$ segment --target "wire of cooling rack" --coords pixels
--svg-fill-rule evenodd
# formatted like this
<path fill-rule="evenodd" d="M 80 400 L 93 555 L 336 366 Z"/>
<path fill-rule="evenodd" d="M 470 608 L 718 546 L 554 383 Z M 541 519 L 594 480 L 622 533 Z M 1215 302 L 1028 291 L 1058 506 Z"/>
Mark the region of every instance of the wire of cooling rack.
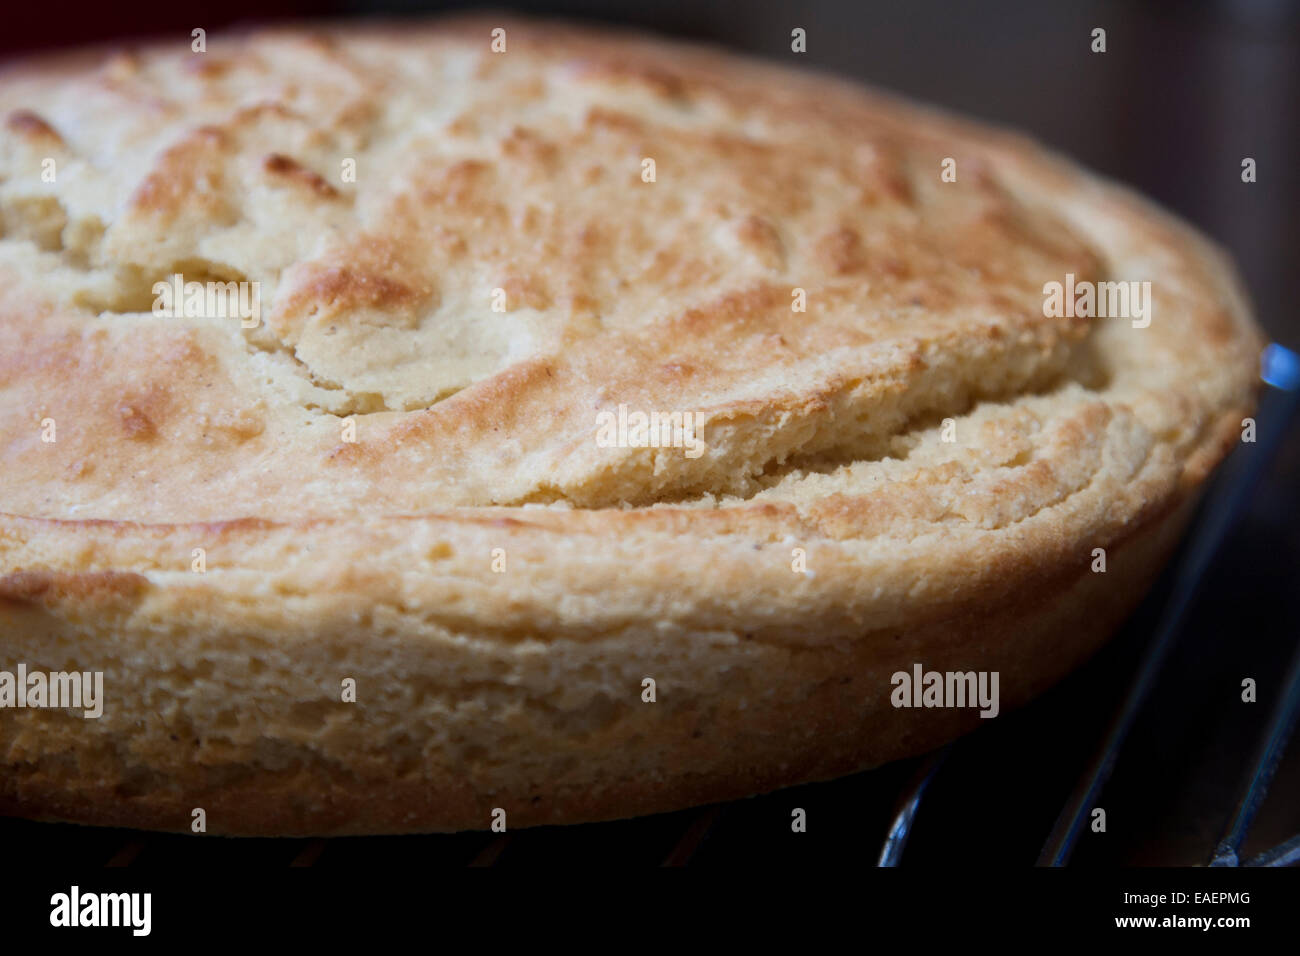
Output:
<path fill-rule="evenodd" d="M 1300 645 L 1298 645 L 1285 681 L 1283 694 L 1259 741 L 1255 756 L 1246 775 L 1242 793 L 1225 834 L 1216 847 L 1210 861 L 1210 866 L 1282 866 L 1295 859 L 1294 855 L 1289 856 L 1286 848 L 1293 843 L 1300 849 L 1300 833 L 1281 846 L 1266 851 L 1241 865 L 1239 852 L 1250 826 L 1263 803 L 1274 774 L 1281 760 L 1300 713 Z"/>
<path fill-rule="evenodd" d="M 899 866 L 922 799 L 931 783 L 954 745 L 950 744 L 928 756 L 923 762 L 900 795 L 896 811 L 889 828 L 877 862 L 877 867 L 895 867 Z"/>
<path fill-rule="evenodd" d="M 1197 523 L 1178 560 L 1174 588 L 1132 684 L 1109 727 L 1104 742 L 1065 805 L 1039 857 L 1038 865 L 1063 866 L 1068 862 L 1092 808 L 1096 806 L 1128 736 L 1177 641 L 1183 621 L 1197 589 L 1223 539 L 1244 510 L 1250 496 L 1277 453 L 1300 406 L 1300 356 L 1274 343 L 1261 354 L 1261 380 L 1273 390 L 1262 402 L 1255 450 L 1238 449 L 1201 508 Z M 1300 689 L 1293 683 L 1265 733 L 1246 789 L 1225 839 L 1223 865 L 1235 865 L 1236 851 L 1264 797 L 1294 721 Z"/>

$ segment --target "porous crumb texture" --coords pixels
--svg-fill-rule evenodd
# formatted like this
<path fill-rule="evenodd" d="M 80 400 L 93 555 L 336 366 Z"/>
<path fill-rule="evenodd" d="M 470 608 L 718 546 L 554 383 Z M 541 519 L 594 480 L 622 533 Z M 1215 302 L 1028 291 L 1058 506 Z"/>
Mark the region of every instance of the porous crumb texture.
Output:
<path fill-rule="evenodd" d="M 1217 249 L 1163 212 L 1022 139 L 816 75 L 657 40 L 514 20 L 470 19 L 430 24 L 282 30 L 115 50 L 18 63 L 0 76 L 0 666 L 105 671 L 105 716 L 88 721 L 57 710 L 0 710 L 0 811 L 95 822 L 184 829 L 199 805 L 216 833 L 324 833 L 483 828 L 500 806 L 514 825 L 594 819 L 665 809 L 842 773 L 926 748 L 972 725 L 971 714 L 890 708 L 890 672 L 909 668 L 1000 669 L 1006 707 L 1030 698 L 1094 649 L 1138 599 L 1173 545 L 1198 488 L 1250 414 L 1259 339 L 1231 268 Z M 188 281 L 258 283 L 262 321 L 155 316 L 153 286 L 179 272 Z M 597 413 L 629 410 L 702 413 L 704 452 L 599 446 Z M 1150 281 L 1150 321 L 1044 316 L 1044 283 Z M 357 703 L 339 700 L 344 678 L 357 680 Z M 492 52 L 492 28 L 506 28 L 506 52 Z M 1092 572 L 1095 548 L 1107 549 L 1107 572 Z"/>

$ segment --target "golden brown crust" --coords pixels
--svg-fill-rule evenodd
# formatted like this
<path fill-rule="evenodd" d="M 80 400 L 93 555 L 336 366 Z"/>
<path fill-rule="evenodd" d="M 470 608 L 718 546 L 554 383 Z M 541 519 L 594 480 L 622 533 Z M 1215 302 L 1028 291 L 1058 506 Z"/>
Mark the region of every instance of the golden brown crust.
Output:
<path fill-rule="evenodd" d="M 1208 472 L 1234 442 L 1252 403 L 1257 336 L 1230 266 L 1190 228 L 1025 141 L 835 82 L 689 47 L 547 25 L 467 20 L 420 28 L 268 33 L 210 40 L 207 55 L 169 48 L 27 65 L 0 76 L 0 331 L 0 436 L 6 479 L 0 502 L 0 665 L 104 670 L 107 703 L 99 721 L 52 711 L 0 711 L 0 809 L 96 822 L 184 828 L 197 805 L 219 833 L 379 832 L 483 826 L 498 805 L 516 826 L 648 812 L 832 775 L 916 751 L 969 727 L 971 713 L 891 709 L 888 674 L 909 667 L 1000 670 L 1006 706 L 1027 699 L 1091 650 L 1142 594 Z M 197 281 L 261 283 L 262 323 L 151 315 L 152 286 L 175 272 Z M 596 414 L 618 408 L 706 414 L 703 453 L 599 445 Z M 1149 280 L 1151 324 L 1044 315 L 1044 283 Z M 338 700 L 345 677 L 358 680 L 357 703 Z M 658 702 L 642 703 L 642 678 L 658 681 Z M 507 27 L 507 52 L 489 49 L 496 25 Z M 1093 549 L 1107 549 L 1108 572 L 1092 573 Z"/>

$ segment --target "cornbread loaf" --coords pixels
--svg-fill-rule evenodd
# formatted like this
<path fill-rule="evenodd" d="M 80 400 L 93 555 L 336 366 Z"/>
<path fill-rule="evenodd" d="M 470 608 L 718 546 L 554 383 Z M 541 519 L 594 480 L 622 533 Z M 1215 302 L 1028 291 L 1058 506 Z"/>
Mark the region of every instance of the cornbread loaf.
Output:
<path fill-rule="evenodd" d="M 498 18 L 270 30 L 26 60 L 0 73 L 0 671 L 102 674 L 102 715 L 12 698 L 0 712 L 0 813 L 189 832 L 200 808 L 210 834 L 317 834 L 428 831 L 586 821 L 655 812 L 833 777 L 928 749 L 982 723 L 972 706 L 895 706 L 899 672 L 998 674 L 1002 713 L 1047 688 L 1098 647 L 1138 601 L 1177 542 L 1198 490 L 1251 414 L 1259 339 L 1232 268 L 1218 249 L 1164 212 L 1023 139 L 798 69 L 639 36 Z"/>

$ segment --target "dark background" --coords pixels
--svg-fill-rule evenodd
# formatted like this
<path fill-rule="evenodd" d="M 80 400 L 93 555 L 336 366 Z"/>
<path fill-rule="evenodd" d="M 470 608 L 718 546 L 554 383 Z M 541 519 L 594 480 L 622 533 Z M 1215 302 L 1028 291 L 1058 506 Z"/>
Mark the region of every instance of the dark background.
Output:
<path fill-rule="evenodd" d="M 1300 314 L 1293 284 L 1300 276 L 1300 0 L 1246 0 L 1196 3 L 919 0 L 709 3 L 698 0 L 571 0 L 488 5 L 524 12 L 623 23 L 852 77 L 945 107 L 1021 129 L 1111 178 L 1130 184 L 1201 227 L 1233 253 L 1257 306 L 1260 322 L 1274 339 L 1300 352 Z M 1300 436 L 1294 427 L 1203 581 L 1174 655 L 1124 752 L 1103 801 L 1111 818 L 1107 835 L 1086 835 L 1074 859 L 1083 865 L 1204 863 L 1229 817 L 1256 738 L 1281 690 L 1282 675 L 1300 634 L 1300 522 L 1293 504 L 1300 476 Z M 424 862 L 649 862 L 665 858 L 695 826 L 694 862 L 874 861 L 899 789 L 916 767 L 906 761 L 865 775 L 734 804 L 705 816 L 694 810 L 638 822 L 533 831 L 504 845 L 485 835 L 320 841 L 198 841 L 16 823 L 3 824 L 40 843 L 62 832 L 83 846 L 85 860 L 267 859 L 349 864 L 416 851 Z M 1152 632 L 1168 586 L 1159 588 L 1114 642 L 1061 688 L 959 744 L 929 788 L 905 863 L 1032 863 L 1064 800 L 1091 754 Z M 271 0 L 181 4 L 148 0 L 130 5 L 46 8 L 34 3 L 6 11 L 0 57 L 121 38 L 179 33 L 266 20 L 386 14 L 408 15 L 477 5 L 398 2 Z M 1300 832 L 1300 743 L 1293 746 L 1245 849 L 1252 853 Z M 809 810 L 809 834 L 789 834 L 789 807 Z M 1239 702 L 1240 679 L 1258 679 L 1260 704 Z M 809 52 L 798 57 L 789 50 L 790 30 L 805 28 Z M 1106 28 L 1108 52 L 1090 53 L 1090 30 Z M 1241 159 L 1256 158 L 1258 182 L 1241 183 Z M 1269 402 L 1260 412 L 1262 430 L 1278 406 Z"/>

